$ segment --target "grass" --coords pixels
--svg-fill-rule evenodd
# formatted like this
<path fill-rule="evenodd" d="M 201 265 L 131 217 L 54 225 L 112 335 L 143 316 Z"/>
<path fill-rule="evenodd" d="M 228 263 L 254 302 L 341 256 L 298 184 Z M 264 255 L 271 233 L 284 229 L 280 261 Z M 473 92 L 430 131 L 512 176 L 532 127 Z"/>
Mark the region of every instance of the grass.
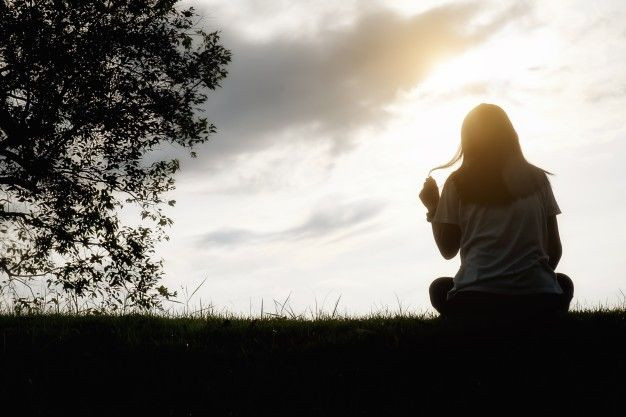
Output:
<path fill-rule="evenodd" d="M 561 320 L 539 324 L 468 323 L 450 322 L 435 317 L 386 314 L 363 317 L 323 317 L 313 320 L 280 317 L 244 318 L 231 315 L 196 317 L 165 317 L 153 315 L 0 315 L 0 391 L 5 405 L 19 404 L 21 415 L 230 415 L 425 415 L 444 414 L 478 408 L 485 410 L 503 408 L 501 414 L 536 414 L 539 409 L 557 413 L 604 415 L 621 413 L 626 395 L 626 309 L 574 311 Z"/>

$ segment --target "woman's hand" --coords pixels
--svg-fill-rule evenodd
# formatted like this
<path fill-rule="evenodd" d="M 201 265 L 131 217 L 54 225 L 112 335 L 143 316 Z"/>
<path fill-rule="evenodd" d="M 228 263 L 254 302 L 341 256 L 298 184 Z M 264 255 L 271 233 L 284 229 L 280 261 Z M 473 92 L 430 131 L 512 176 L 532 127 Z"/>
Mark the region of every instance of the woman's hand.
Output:
<path fill-rule="evenodd" d="M 429 213 L 434 213 L 437 208 L 439 200 L 439 190 L 436 181 L 432 177 L 428 177 L 425 181 L 422 189 L 419 194 L 419 198 L 427 209 Z"/>

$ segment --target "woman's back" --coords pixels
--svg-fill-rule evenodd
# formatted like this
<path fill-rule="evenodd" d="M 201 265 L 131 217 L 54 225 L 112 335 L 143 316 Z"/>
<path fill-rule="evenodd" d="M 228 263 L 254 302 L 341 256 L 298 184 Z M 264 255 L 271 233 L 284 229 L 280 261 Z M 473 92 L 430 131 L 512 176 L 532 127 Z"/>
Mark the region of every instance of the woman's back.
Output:
<path fill-rule="evenodd" d="M 526 197 L 517 199 L 506 205 L 486 205 L 463 201 L 460 197 L 454 180 L 450 179 L 445 184 L 433 222 L 457 225 L 461 231 L 460 248 L 461 266 L 454 279 L 454 287 L 450 293 L 451 296 L 458 291 L 468 290 L 507 294 L 552 293 L 561 294 L 561 289 L 556 281 L 555 272 L 549 265 L 547 218 L 559 214 L 560 210 L 547 180 L 544 186 Z"/>

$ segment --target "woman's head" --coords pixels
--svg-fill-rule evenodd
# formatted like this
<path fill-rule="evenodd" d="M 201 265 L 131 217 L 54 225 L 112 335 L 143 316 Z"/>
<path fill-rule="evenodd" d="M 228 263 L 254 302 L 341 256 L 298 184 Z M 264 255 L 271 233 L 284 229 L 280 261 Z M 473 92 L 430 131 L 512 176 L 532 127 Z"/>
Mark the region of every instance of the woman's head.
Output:
<path fill-rule="evenodd" d="M 461 147 L 463 155 L 463 164 L 481 165 L 485 164 L 492 165 L 502 164 L 513 158 L 523 158 L 517 133 L 504 110 L 497 105 L 482 103 L 470 111 L 464 119 L 461 130 Z"/>
<path fill-rule="evenodd" d="M 547 181 L 546 172 L 527 162 L 522 152 L 517 133 L 504 110 L 497 105 L 482 103 L 471 110 L 464 119 L 461 128 L 461 146 L 451 161 L 432 170 L 450 167 L 462 159 L 461 167 L 450 175 L 450 179 L 455 182 L 460 196 L 463 200 L 483 204 L 497 204 L 508 203 L 515 199 L 524 197 L 535 191 Z"/>

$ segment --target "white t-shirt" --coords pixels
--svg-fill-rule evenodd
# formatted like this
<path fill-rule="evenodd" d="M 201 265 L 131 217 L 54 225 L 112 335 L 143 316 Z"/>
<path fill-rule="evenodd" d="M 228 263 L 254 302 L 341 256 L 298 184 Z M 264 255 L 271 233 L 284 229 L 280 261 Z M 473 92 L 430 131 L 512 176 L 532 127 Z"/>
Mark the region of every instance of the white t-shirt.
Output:
<path fill-rule="evenodd" d="M 547 217 L 561 213 L 549 184 L 533 194 L 504 206 L 489 206 L 463 202 L 459 198 L 453 181 L 446 181 L 433 222 L 456 224 L 461 228 L 460 252 L 461 266 L 454 278 L 454 287 L 448 294 L 448 300 L 457 292 L 467 290 L 506 294 L 552 293 L 562 294 L 562 290 L 558 284 L 554 270 L 548 265 L 547 244 Z"/>

